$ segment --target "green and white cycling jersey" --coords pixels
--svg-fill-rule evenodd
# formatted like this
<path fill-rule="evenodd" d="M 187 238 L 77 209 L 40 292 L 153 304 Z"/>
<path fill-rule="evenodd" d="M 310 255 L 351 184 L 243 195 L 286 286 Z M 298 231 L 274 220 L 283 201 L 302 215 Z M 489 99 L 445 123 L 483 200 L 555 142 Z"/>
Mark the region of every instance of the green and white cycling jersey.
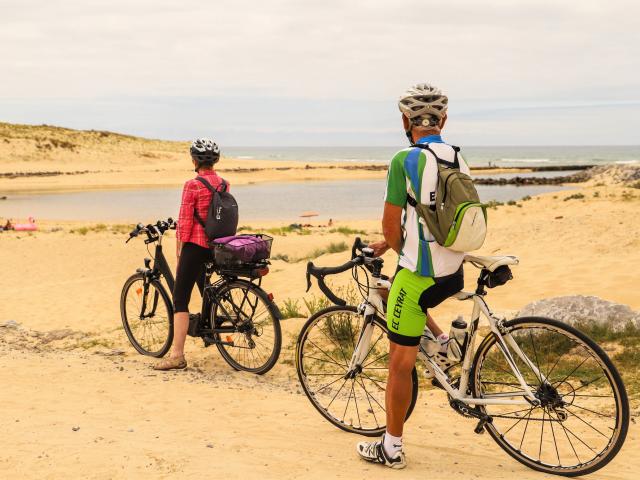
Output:
<path fill-rule="evenodd" d="M 399 265 L 422 276 L 439 277 L 455 273 L 462 263 L 464 254 L 450 250 L 438 244 L 418 215 L 414 207 L 407 203 L 407 194 L 411 194 L 417 202 L 428 205 L 434 204 L 438 175 L 436 159 L 429 151 L 416 147 L 411 147 L 400 151 L 393 157 L 388 171 L 385 201 L 404 208 L 403 225 L 404 240 L 399 261 Z M 454 161 L 454 149 L 445 143 L 438 134 L 419 139 L 417 144 L 429 144 L 430 148 L 442 159 Z M 460 171 L 470 175 L 469 167 L 459 153 Z"/>

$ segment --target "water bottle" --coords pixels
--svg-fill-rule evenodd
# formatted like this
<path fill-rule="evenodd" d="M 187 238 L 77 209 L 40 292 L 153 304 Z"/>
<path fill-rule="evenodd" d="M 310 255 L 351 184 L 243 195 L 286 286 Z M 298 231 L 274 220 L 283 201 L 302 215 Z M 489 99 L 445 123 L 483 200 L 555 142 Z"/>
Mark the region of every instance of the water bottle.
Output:
<path fill-rule="evenodd" d="M 461 361 L 465 352 L 467 336 L 467 324 L 462 317 L 459 317 L 452 322 L 449 337 L 449 341 L 447 345 L 447 358 L 452 361 L 457 362 Z"/>

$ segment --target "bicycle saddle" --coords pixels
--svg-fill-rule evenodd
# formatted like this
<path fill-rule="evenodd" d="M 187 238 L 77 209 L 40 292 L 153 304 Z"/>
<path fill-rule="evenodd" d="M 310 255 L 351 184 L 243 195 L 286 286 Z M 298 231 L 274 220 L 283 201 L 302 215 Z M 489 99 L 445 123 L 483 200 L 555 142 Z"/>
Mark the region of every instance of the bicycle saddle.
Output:
<path fill-rule="evenodd" d="M 464 255 L 464 262 L 468 262 L 473 264 L 476 266 L 480 266 L 492 272 L 500 266 L 505 265 L 517 265 L 519 262 L 518 258 L 514 256 L 484 256 Z"/>

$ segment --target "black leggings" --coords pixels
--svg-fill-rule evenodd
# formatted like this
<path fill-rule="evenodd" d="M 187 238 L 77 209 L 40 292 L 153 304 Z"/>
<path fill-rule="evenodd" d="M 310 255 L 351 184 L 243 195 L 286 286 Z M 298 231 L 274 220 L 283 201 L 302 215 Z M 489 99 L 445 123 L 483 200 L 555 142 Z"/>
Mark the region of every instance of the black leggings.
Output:
<path fill-rule="evenodd" d="M 193 288 L 196 282 L 202 296 L 204 286 L 205 276 L 205 263 L 213 261 L 211 250 L 192 243 L 187 242 L 183 244 L 177 271 L 173 294 L 174 304 L 174 312 L 188 312 L 188 306 Z"/>

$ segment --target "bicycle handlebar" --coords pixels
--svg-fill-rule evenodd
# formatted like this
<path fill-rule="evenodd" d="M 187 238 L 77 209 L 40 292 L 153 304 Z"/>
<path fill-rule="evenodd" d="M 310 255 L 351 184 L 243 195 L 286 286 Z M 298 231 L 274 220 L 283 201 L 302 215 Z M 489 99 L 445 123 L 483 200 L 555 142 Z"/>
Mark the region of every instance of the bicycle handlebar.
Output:
<path fill-rule="evenodd" d="M 176 229 L 178 223 L 170 217 L 166 221 L 162 220 L 158 220 L 155 224 L 149 224 L 145 226 L 141 223 L 138 223 L 134 229 L 129 233 L 129 237 L 125 243 L 128 243 L 131 239 L 136 237 L 141 233 L 146 233 L 148 238 L 144 242 L 150 243 L 158 240 L 167 230 Z"/>
<path fill-rule="evenodd" d="M 357 257 L 338 267 L 316 267 L 312 262 L 308 262 L 306 274 L 307 282 L 307 292 L 312 287 L 311 276 L 313 276 L 317 279 L 320 290 L 335 304 L 341 306 L 346 306 L 346 301 L 336 296 L 324 282 L 324 277 L 327 275 L 339 274 L 351 269 L 355 266 L 364 264 L 364 261 L 362 257 Z"/>
<path fill-rule="evenodd" d="M 320 290 L 335 304 L 341 306 L 345 306 L 347 302 L 334 294 L 326 284 L 324 280 L 324 276 L 338 274 L 351 269 L 356 266 L 367 266 L 373 261 L 378 260 L 381 269 L 382 260 L 371 258 L 372 251 L 363 251 L 368 248 L 367 244 L 363 243 L 359 237 L 357 237 L 352 247 L 352 259 L 341 266 L 335 267 L 316 267 L 312 262 L 308 262 L 306 274 L 307 286 L 307 292 L 312 287 L 311 276 L 317 279 Z M 359 249 L 361 253 L 357 253 Z"/>

